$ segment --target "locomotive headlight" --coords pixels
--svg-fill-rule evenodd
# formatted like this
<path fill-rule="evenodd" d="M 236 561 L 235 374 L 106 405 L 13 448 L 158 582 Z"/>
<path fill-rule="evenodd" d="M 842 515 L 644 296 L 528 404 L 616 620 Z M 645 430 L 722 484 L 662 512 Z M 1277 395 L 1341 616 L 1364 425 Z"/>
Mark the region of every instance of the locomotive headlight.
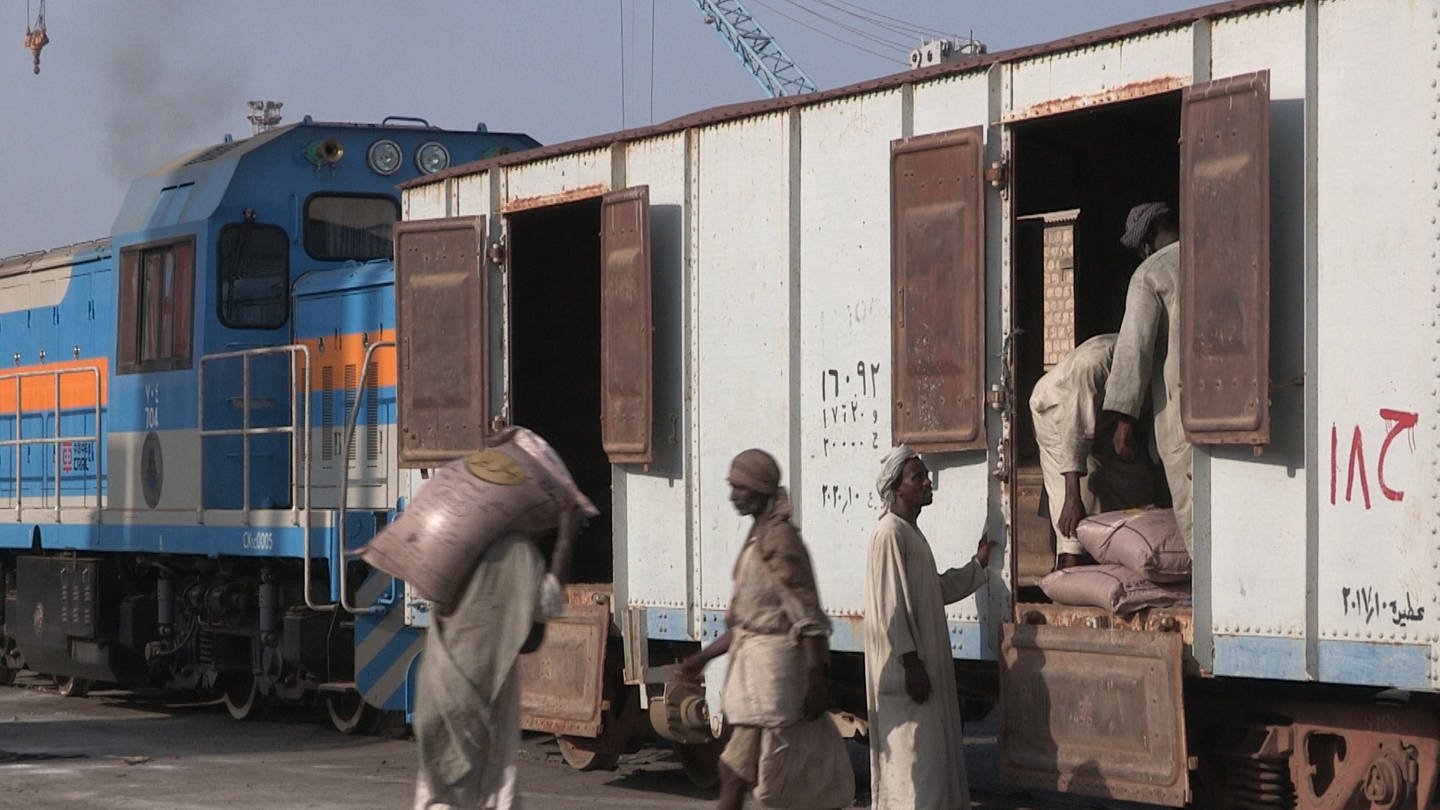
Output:
<path fill-rule="evenodd" d="M 441 171 L 449 166 L 451 156 L 442 144 L 432 141 L 424 144 L 416 151 L 416 166 L 424 173 L 429 174 Z"/>
<path fill-rule="evenodd" d="M 389 175 L 398 170 L 402 160 L 402 153 L 400 147 L 393 140 L 383 139 L 375 142 L 369 147 L 367 154 L 367 161 L 370 168 L 379 175 Z"/>

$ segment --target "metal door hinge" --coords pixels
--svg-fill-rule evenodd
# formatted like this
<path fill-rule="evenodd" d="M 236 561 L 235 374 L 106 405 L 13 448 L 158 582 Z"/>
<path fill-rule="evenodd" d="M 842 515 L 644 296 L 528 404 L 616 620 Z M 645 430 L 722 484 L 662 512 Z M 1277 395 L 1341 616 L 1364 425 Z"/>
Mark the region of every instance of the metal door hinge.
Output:
<path fill-rule="evenodd" d="M 985 179 L 992 187 L 999 191 L 1006 191 L 1009 181 L 1009 172 L 1008 155 L 1000 160 L 991 162 L 985 173 Z"/>

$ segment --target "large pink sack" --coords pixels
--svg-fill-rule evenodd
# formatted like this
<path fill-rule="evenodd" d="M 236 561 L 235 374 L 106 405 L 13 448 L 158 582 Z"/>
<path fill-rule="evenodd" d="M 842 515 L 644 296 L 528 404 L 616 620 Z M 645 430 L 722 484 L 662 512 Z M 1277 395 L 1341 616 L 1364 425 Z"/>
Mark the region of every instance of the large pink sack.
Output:
<path fill-rule="evenodd" d="M 1124 565 L 1154 582 L 1183 582 L 1191 579 L 1192 561 L 1179 532 L 1172 508 L 1146 508 L 1105 512 L 1081 520 L 1076 527 L 1077 540 L 1097 562 Z"/>
<path fill-rule="evenodd" d="M 480 557 L 493 541 L 508 532 L 538 533 L 557 528 L 562 512 L 573 509 L 590 518 L 599 512 L 574 483 L 565 465 L 542 438 L 525 428 L 512 427 L 488 439 L 486 448 L 446 464 L 427 482 L 394 523 L 387 526 L 359 552 L 361 558 L 374 567 L 406 581 L 421 596 L 437 603 L 443 613 L 458 595 Z"/>
<path fill-rule="evenodd" d="M 1169 606 L 1183 600 L 1189 592 L 1187 587 L 1154 583 L 1127 567 L 1113 564 L 1075 566 L 1054 571 L 1040 580 L 1040 587 L 1053 602 L 1060 604 L 1098 607 L 1119 615 L 1130 614 L 1143 608 Z"/>

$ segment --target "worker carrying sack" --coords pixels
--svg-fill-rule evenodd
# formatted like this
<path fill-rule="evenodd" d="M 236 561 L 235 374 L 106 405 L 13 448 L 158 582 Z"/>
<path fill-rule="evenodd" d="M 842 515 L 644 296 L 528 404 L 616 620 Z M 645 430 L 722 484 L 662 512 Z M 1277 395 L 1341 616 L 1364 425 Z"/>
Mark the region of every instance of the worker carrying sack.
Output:
<path fill-rule="evenodd" d="M 1080 520 L 1075 529 L 1078 541 L 1097 562 L 1122 565 L 1157 583 L 1185 582 L 1191 579 L 1192 561 L 1179 532 L 1172 508 L 1147 508 L 1105 512 Z"/>
<path fill-rule="evenodd" d="M 589 518 L 599 514 L 590 500 L 578 489 L 563 462 L 543 438 L 523 427 L 511 427 L 486 439 L 486 448 L 446 464 L 424 485 L 402 514 L 359 551 L 360 557 L 371 566 L 406 581 L 417 594 L 434 602 L 442 613 L 448 612 L 484 551 L 496 538 L 513 531 L 533 536 L 557 528 L 563 513 L 570 510 Z"/>

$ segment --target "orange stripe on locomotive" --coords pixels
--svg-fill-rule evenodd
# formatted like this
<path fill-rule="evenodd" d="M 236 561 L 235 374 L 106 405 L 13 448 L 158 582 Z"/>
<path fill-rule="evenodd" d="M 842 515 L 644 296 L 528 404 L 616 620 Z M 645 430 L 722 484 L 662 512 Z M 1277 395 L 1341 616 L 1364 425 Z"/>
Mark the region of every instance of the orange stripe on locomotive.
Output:
<path fill-rule="evenodd" d="M 327 368 L 332 369 L 332 380 L 345 380 L 344 370 L 348 367 L 353 367 L 358 371 L 369 345 L 375 342 L 397 340 L 393 328 L 373 333 L 356 333 L 324 338 L 308 338 L 297 341 L 308 347 L 314 367 L 311 378 L 312 390 L 319 391 L 322 387 L 323 371 Z M 375 350 L 371 355 L 371 362 L 375 367 L 376 384 L 381 387 L 395 387 L 397 380 L 396 348 L 384 347 Z M 296 361 L 299 372 L 296 377 L 303 380 L 304 359 L 300 356 Z"/>
<path fill-rule="evenodd" d="M 59 381 L 59 405 L 62 410 L 73 410 L 108 406 L 109 361 L 105 356 L 26 366 L 18 366 L 0 373 L 0 414 L 13 413 L 19 410 L 29 413 L 54 410 L 56 406 L 56 382 Z"/>

